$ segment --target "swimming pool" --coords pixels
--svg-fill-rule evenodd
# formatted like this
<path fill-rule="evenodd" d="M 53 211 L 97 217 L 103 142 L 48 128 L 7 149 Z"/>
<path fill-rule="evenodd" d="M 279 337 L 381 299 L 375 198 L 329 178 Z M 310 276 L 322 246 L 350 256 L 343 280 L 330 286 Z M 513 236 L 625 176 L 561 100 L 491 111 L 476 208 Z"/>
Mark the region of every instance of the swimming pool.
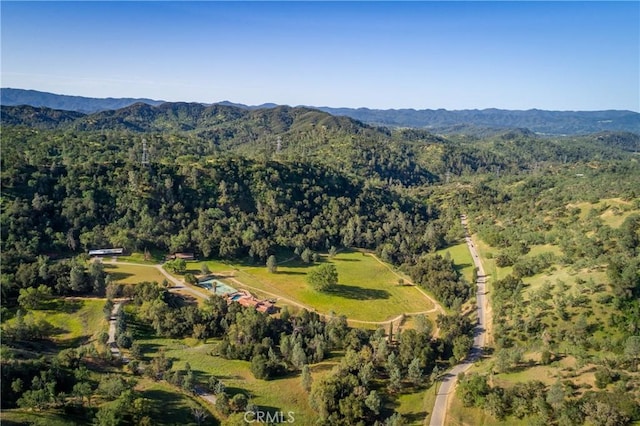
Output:
<path fill-rule="evenodd" d="M 198 283 L 198 285 L 203 287 L 213 292 L 218 295 L 223 295 L 233 293 L 235 293 L 237 290 L 222 282 L 218 280 L 214 279 L 208 279 Z"/>
<path fill-rule="evenodd" d="M 234 294 L 230 299 L 233 301 L 236 301 L 245 295 L 239 293 L 238 294 Z"/>

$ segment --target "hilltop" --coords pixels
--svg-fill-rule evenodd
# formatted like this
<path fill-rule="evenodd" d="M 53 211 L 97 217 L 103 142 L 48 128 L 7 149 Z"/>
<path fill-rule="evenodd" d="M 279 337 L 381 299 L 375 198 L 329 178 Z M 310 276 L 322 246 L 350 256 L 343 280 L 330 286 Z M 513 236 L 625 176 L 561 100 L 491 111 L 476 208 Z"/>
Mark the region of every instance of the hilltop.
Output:
<path fill-rule="evenodd" d="M 421 109 L 386 109 L 318 107 L 309 106 L 308 108 L 323 111 L 335 116 L 346 116 L 368 124 L 396 127 L 424 128 L 434 132 L 445 134 L 485 134 L 488 130 L 525 128 L 537 133 L 557 135 L 569 135 L 593 133 L 603 131 L 623 131 L 640 133 L 640 114 L 632 111 L 611 110 L 601 111 L 549 111 L 534 109 L 524 111 L 497 109 L 469 110 Z M 154 106 L 161 105 L 165 101 L 139 98 L 92 98 L 62 95 L 23 89 L 1 88 L 0 93 L 0 104 L 7 106 L 25 105 L 88 113 L 120 109 L 139 103 Z M 224 101 L 217 104 L 247 110 L 259 110 L 283 107 L 272 103 L 254 106 Z M 205 107 L 209 104 L 199 104 Z"/>

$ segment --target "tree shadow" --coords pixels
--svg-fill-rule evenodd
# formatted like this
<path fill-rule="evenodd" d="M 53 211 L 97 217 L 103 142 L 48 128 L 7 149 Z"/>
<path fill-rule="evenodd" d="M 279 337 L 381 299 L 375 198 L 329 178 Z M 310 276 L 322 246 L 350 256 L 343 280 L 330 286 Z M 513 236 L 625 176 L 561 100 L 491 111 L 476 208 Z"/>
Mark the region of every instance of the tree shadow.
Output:
<path fill-rule="evenodd" d="M 291 271 L 277 271 L 276 274 L 285 275 L 307 275 L 303 272 Z"/>
<path fill-rule="evenodd" d="M 113 272 L 107 271 L 108 275 L 110 276 L 112 281 L 118 281 L 123 280 L 134 275 L 134 274 L 122 272 Z"/>
<path fill-rule="evenodd" d="M 66 339 L 57 339 L 56 342 L 58 347 L 63 348 L 76 348 L 80 346 L 89 342 L 91 336 L 80 336 Z M 67 330 L 62 331 L 67 333 Z"/>
<path fill-rule="evenodd" d="M 453 268 L 459 272 L 468 267 L 473 267 L 474 265 L 470 263 L 461 263 L 459 264 L 455 264 Z"/>
<path fill-rule="evenodd" d="M 338 262 L 360 262 L 363 260 L 359 259 L 350 259 L 352 258 L 345 259 L 341 258 L 339 259 L 334 259 Z"/>
<path fill-rule="evenodd" d="M 43 306 L 43 310 L 48 310 L 66 313 L 69 314 L 75 313 L 83 307 L 83 301 L 79 300 L 57 299 L 51 299 L 46 302 Z"/>
<path fill-rule="evenodd" d="M 359 300 L 370 300 L 387 299 L 390 297 L 390 293 L 385 290 L 364 288 L 359 286 L 339 284 L 335 284 L 328 292 L 329 294 L 350 299 Z"/>

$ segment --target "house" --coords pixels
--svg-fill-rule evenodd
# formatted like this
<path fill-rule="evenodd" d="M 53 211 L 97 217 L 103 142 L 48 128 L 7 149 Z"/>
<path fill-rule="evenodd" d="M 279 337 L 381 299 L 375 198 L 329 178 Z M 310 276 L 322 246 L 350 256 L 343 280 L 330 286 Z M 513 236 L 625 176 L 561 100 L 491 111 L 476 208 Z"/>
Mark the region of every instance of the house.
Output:
<path fill-rule="evenodd" d="M 272 314 L 277 312 L 277 309 L 274 304 L 268 301 L 264 300 L 265 301 L 260 301 L 256 306 L 256 310 L 260 312 L 268 314 Z"/>
<path fill-rule="evenodd" d="M 227 295 L 227 303 L 236 302 L 245 307 L 249 307 L 253 308 L 262 313 L 271 314 L 276 313 L 278 310 L 274 303 L 270 301 L 264 300 L 259 300 L 248 292 L 243 290 L 241 290 L 235 293 Z"/>
<path fill-rule="evenodd" d="M 185 260 L 195 260 L 195 254 L 193 253 L 174 253 L 174 254 L 166 256 L 166 260 L 182 259 Z"/>
<path fill-rule="evenodd" d="M 89 250 L 89 253 L 88 251 L 89 256 L 112 256 L 123 255 L 124 253 L 124 249 L 122 248 L 103 248 L 105 249 L 101 249 Z"/>

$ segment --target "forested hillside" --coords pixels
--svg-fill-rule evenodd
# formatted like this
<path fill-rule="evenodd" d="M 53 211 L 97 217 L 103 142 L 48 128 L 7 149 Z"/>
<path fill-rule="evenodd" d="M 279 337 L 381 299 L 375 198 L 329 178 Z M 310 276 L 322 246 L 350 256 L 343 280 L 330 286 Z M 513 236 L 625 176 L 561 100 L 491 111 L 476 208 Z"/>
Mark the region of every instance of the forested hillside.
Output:
<path fill-rule="evenodd" d="M 232 106 L 179 103 L 154 106 L 139 103 L 116 110 L 87 114 L 22 106 L 2 108 L 2 212 L 0 218 L 2 260 L 3 410 L 61 412 L 83 424 L 149 424 L 162 418 L 162 398 L 190 400 L 171 412 L 197 416 L 199 408 L 192 402 L 206 391 L 216 396 L 210 413 L 232 425 L 247 408 L 277 410 L 294 403 L 302 425 L 319 419 L 326 424 L 421 424 L 432 407 L 424 408 L 447 367 L 465 359 L 473 342 L 475 279 L 478 273 L 458 249 L 465 240 L 459 214 L 466 213 L 489 277 L 493 320 L 487 356 L 460 383 L 455 414 L 463 421 L 482 415 L 483 423 L 605 424 L 608 417 L 623 425 L 639 419 L 638 392 L 639 201 L 638 135 L 616 131 L 569 137 L 543 137 L 522 129 L 491 132 L 483 136 L 437 136 L 420 129 L 389 129 L 307 108 L 280 107 L 250 110 Z M 205 288 L 192 286 L 189 298 L 164 278 L 187 284 L 219 273 L 228 283 L 290 304 L 275 316 L 205 293 Z M 394 306 L 402 315 L 384 322 L 360 320 L 377 330 L 355 328 L 346 317 L 317 309 L 314 299 L 331 309 L 375 302 Z M 122 247 L 142 264 L 88 262 L 86 251 L 103 247 Z M 353 272 L 362 257 L 390 275 L 371 289 Z M 194 253 L 200 261 L 149 263 L 176 251 Z M 417 309 L 409 310 L 395 296 L 405 291 L 422 298 Z M 132 361 L 124 368 L 110 349 L 115 344 Z M 117 336 L 110 344 L 103 318 L 113 318 Z M 314 286 L 310 277 L 330 271 L 326 286 Z M 296 297 L 302 297 L 316 312 L 307 311 Z M 125 305 L 115 314 L 116 302 Z"/>

